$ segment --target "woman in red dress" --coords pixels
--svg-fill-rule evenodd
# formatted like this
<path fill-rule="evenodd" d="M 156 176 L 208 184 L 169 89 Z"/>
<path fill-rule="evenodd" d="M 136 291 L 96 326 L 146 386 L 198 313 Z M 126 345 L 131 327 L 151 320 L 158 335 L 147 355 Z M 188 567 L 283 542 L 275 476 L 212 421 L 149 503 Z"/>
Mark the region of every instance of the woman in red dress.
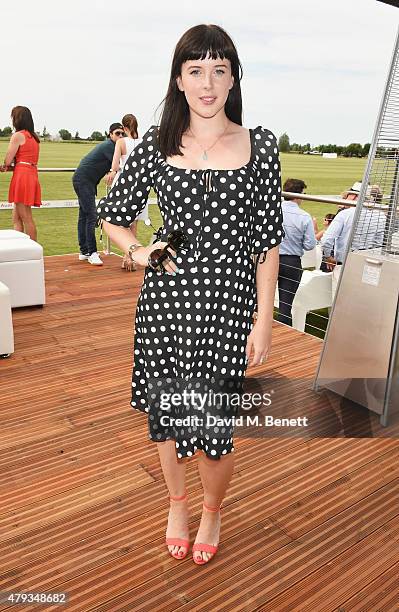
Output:
<path fill-rule="evenodd" d="M 30 110 L 23 106 L 15 106 L 10 113 L 15 133 L 11 136 L 2 171 L 13 169 L 13 176 L 10 184 L 8 202 L 14 203 L 13 216 L 14 229 L 28 234 L 32 240 L 36 240 L 37 232 L 31 209 L 32 206 L 41 207 L 41 190 L 38 178 L 37 166 L 39 155 L 40 141 L 34 129 L 34 124 Z"/>

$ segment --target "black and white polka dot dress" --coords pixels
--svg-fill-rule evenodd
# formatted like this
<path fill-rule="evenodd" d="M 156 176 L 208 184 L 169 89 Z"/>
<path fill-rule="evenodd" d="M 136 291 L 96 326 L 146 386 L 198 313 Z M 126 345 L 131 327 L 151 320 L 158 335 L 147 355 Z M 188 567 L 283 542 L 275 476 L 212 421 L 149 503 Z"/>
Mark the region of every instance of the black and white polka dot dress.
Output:
<path fill-rule="evenodd" d="M 239 393 L 246 369 L 246 343 L 253 324 L 253 314 L 256 303 L 255 268 L 265 257 L 253 257 L 279 244 L 283 236 L 281 205 L 281 182 L 278 150 L 274 134 L 261 126 L 251 131 L 251 160 L 245 165 L 235 170 L 187 170 L 168 165 L 157 147 L 157 127 L 152 126 L 128 159 L 118 181 L 107 196 L 98 203 L 98 216 L 114 224 L 129 227 L 146 204 L 151 187 L 155 190 L 163 220 L 161 241 L 174 229 L 184 230 L 190 244 L 178 253 L 174 260 L 180 270 L 176 275 L 160 274 L 147 266 L 136 310 L 131 407 L 148 413 L 149 437 L 154 441 L 175 440 L 177 458 L 190 457 L 199 449 L 214 460 L 233 451 L 234 418 L 237 414 L 237 405 L 221 399 L 221 390 L 233 389 Z M 213 401 L 202 400 L 204 390 Z M 171 400 L 177 391 L 177 401 Z"/>

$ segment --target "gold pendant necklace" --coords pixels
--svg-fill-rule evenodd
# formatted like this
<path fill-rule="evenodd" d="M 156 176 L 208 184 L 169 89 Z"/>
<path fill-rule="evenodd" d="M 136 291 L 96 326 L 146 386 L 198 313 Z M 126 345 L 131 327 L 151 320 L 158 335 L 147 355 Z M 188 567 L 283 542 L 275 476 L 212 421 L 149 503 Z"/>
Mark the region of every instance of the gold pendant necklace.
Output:
<path fill-rule="evenodd" d="M 203 151 L 202 155 L 202 159 L 206 161 L 207 159 L 208 161 L 208 156 L 207 152 L 211 150 L 217 143 L 225 133 L 227 129 L 228 125 L 228 123 L 227 122 L 225 129 L 211 146 L 204 149 L 200 144 L 192 131 L 191 126 L 189 129 L 194 139 L 194 140 L 197 144 L 202 150 Z"/>

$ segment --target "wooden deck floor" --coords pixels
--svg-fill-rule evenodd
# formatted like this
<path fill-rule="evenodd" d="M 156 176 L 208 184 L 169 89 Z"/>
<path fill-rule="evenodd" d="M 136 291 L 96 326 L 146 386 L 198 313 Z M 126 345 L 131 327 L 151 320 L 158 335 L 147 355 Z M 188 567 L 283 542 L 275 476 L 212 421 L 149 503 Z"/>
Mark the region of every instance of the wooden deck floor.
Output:
<path fill-rule="evenodd" d="M 236 437 L 235 472 L 222 511 L 222 535 L 219 553 L 208 566 L 196 567 L 189 556 L 180 563 L 169 556 L 163 543 L 168 504 L 155 444 L 147 439 L 146 417 L 129 407 L 134 309 L 143 274 L 119 271 L 120 259 L 109 256 L 103 268 L 96 268 L 71 256 L 46 258 L 47 305 L 43 308 L 27 308 L 13 311 L 16 351 L 10 359 L 0 361 L 1 392 L 0 399 L 0 538 L 1 590 L 68 592 L 67 610 L 212 611 L 388 611 L 397 609 L 399 562 L 399 427 L 379 428 L 377 416 L 310 390 L 321 347 L 320 340 L 275 323 L 272 355 L 265 365 L 247 373 L 274 387 L 277 408 L 306 411 L 313 425 L 305 435 Z M 187 465 L 191 517 L 190 530 L 193 541 L 201 513 L 201 487 L 195 456 Z M 24 605 L 22 610 L 61 609 L 57 606 Z"/>

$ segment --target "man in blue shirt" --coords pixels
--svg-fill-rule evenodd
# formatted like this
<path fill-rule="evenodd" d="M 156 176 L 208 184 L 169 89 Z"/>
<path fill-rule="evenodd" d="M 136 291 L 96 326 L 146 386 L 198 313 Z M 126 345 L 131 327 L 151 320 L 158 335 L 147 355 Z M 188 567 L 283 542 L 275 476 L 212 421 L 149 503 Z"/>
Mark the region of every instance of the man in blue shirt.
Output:
<path fill-rule="evenodd" d="M 333 271 L 336 265 L 341 265 L 343 260 L 349 235 L 351 230 L 355 208 L 349 204 L 346 206 L 339 205 L 338 209 L 338 213 L 322 236 L 321 241 L 323 253 L 323 261 L 326 263 L 327 271 Z M 347 202 L 353 202 L 357 200 L 361 186 L 361 182 L 356 182 L 353 186 L 341 195 L 341 199 L 349 200 Z"/>
<path fill-rule="evenodd" d="M 351 234 L 356 208 L 353 206 L 344 208 L 333 220 L 321 239 L 321 243 L 323 250 L 323 257 L 327 264 L 327 268 L 333 271 L 332 287 L 333 295 L 335 294 L 344 259 L 349 246 L 349 239 Z M 378 209 L 363 207 L 360 213 L 352 240 L 351 249 L 355 251 L 379 248 L 383 246 L 386 223 L 386 215 Z M 370 204 L 381 203 L 382 193 L 378 185 L 371 185 L 366 195 L 366 202 Z M 356 200 L 360 193 L 353 186 L 347 193 L 355 196 L 344 198 Z M 356 184 L 360 189 L 361 183 Z"/>
<path fill-rule="evenodd" d="M 79 205 L 78 232 L 78 237 L 80 249 L 79 260 L 87 260 L 93 265 L 102 265 L 103 263 L 98 254 L 96 241 L 95 230 L 97 216 L 96 209 L 95 198 L 97 194 L 97 186 L 100 181 L 109 171 L 111 167 L 116 141 L 125 135 L 123 127 L 121 123 L 112 123 L 109 129 L 109 137 L 95 147 L 83 158 L 74 173 L 72 181 L 74 189 L 78 197 Z"/>
<path fill-rule="evenodd" d="M 336 216 L 322 237 L 321 242 L 323 249 L 323 255 L 326 259 L 331 270 L 336 265 L 341 265 L 344 259 L 346 253 L 354 219 L 356 209 L 353 205 L 352 207 L 345 207 L 340 214 Z M 353 250 L 360 250 L 377 248 L 382 246 L 384 239 L 384 234 L 386 222 L 386 215 L 377 209 L 363 207 L 360 213 L 356 230 L 353 237 L 353 241 L 351 246 Z M 373 185 L 368 189 L 365 202 L 371 205 L 374 203 L 379 204 L 382 200 L 382 193 L 378 185 Z M 345 199 L 357 200 L 358 195 L 353 188 L 346 193 L 351 194 L 355 194 L 355 197 Z M 333 251 L 334 255 L 332 258 L 328 255 Z"/>
<path fill-rule="evenodd" d="M 293 301 L 303 273 L 301 262 L 301 258 L 305 251 L 312 250 L 316 245 L 316 241 L 313 221 L 311 215 L 300 208 L 301 198 L 287 197 L 282 203 L 283 223 L 285 235 L 280 245 L 280 262 L 278 279 L 279 301 L 279 321 L 288 325 L 292 325 L 291 311 Z M 283 186 L 283 191 L 301 194 L 306 187 L 304 181 L 297 179 L 287 179 Z"/>

